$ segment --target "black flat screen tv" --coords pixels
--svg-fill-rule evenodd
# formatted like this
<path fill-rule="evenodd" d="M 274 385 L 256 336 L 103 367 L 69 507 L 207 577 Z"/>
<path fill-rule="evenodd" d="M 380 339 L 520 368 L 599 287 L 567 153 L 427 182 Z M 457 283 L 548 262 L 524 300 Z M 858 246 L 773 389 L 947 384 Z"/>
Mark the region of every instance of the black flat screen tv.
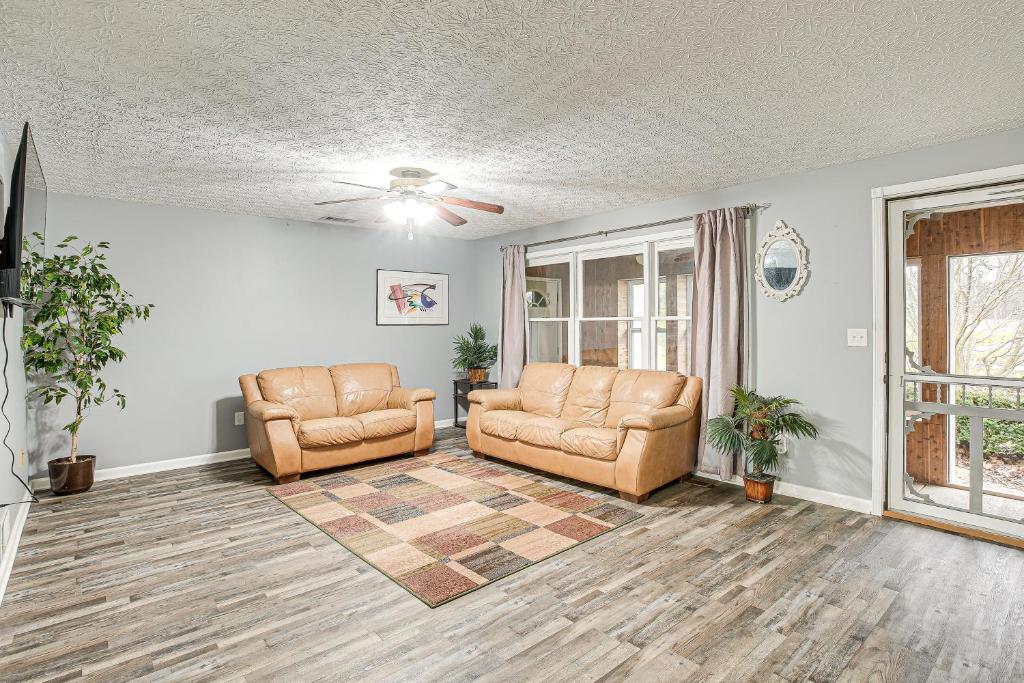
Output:
<path fill-rule="evenodd" d="M 0 244 L 0 295 L 6 315 L 13 306 L 22 304 L 21 279 L 22 247 L 24 237 L 37 233 L 45 237 L 47 187 L 32 136 L 29 124 L 25 122 L 11 177 L 10 199 L 4 223 L 4 232 Z"/>

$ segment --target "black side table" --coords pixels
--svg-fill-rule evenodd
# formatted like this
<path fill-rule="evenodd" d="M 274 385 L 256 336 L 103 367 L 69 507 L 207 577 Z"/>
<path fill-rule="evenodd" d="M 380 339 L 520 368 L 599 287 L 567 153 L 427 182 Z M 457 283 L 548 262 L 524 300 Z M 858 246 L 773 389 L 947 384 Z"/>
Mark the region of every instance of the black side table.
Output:
<path fill-rule="evenodd" d="M 465 429 L 466 425 L 458 421 L 458 413 L 461 399 L 466 408 L 467 414 L 469 409 L 468 401 L 467 397 L 470 392 L 477 389 L 496 389 L 498 385 L 494 382 L 489 381 L 472 383 L 467 379 L 458 379 L 453 380 L 454 390 L 453 397 L 454 401 L 453 422 L 453 426 Z"/>

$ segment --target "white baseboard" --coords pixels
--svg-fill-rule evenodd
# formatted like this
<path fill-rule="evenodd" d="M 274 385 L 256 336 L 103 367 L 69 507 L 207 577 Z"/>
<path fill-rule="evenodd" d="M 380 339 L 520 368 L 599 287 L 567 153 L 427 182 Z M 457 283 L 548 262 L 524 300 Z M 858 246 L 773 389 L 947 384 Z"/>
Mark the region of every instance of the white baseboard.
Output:
<path fill-rule="evenodd" d="M 0 561 L 0 605 L 3 599 L 10 576 L 12 572 L 16 554 L 22 533 L 30 508 L 28 501 L 32 500 L 29 493 L 25 492 L 23 498 L 24 503 L 11 506 L 9 514 L 14 515 L 9 538 Z"/>
<path fill-rule="evenodd" d="M 101 481 L 157 472 L 237 460 L 250 457 L 249 449 L 242 449 L 164 460 L 110 468 L 97 469 L 94 476 L 95 481 Z M 45 477 L 32 479 L 31 483 L 34 490 L 44 490 L 49 489 L 49 480 Z"/>
<path fill-rule="evenodd" d="M 853 511 L 868 514 L 872 513 L 871 500 L 790 483 L 783 480 L 777 479 L 774 488 L 774 492 L 779 495 L 789 496 Z M 717 475 L 695 471 L 695 476 L 739 486 L 743 486 L 743 479 L 735 474 L 731 479 L 725 480 Z"/>
<path fill-rule="evenodd" d="M 97 469 L 94 476 L 95 481 L 101 481 L 157 472 L 248 458 L 250 454 L 248 449 L 237 450 L 205 454 L 118 467 Z M 47 477 L 40 477 L 31 480 L 32 488 L 36 491 L 49 489 L 49 481 Z M 453 418 L 435 421 L 435 428 L 439 429 L 453 426 Z"/>

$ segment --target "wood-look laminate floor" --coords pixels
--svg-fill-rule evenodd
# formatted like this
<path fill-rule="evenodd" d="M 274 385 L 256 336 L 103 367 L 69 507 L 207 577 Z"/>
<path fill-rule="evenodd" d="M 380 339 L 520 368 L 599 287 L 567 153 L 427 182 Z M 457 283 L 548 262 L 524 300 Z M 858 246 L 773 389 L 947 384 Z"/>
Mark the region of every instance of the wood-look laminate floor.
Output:
<path fill-rule="evenodd" d="M 32 508 L 0 616 L 0 680 L 191 680 L 601 680 L 916 681 L 1024 679 L 1024 555 L 1019 550 L 784 497 L 768 507 L 747 504 L 736 487 L 677 484 L 657 492 L 642 509 L 646 517 L 436 609 L 430 609 L 266 493 L 267 477 L 248 460 L 102 482 L 89 493 L 65 499 L 47 497 Z M 462 431 L 440 431 L 435 449 L 464 450 Z"/>

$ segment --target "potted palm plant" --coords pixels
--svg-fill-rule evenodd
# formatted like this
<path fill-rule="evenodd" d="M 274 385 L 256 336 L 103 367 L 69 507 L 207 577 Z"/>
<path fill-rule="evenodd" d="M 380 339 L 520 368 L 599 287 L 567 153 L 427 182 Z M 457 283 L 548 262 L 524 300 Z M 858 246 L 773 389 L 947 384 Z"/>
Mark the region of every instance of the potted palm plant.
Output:
<path fill-rule="evenodd" d="M 497 359 L 497 345 L 487 344 L 484 327 L 477 323 L 472 323 L 467 335 L 458 335 L 453 342 L 455 355 L 452 362 L 456 369 L 468 371 L 470 382 L 477 383 L 486 381 L 489 368 L 493 366 Z"/>
<path fill-rule="evenodd" d="M 128 322 L 149 317 L 152 305 L 137 305 L 109 271 L 106 262 L 107 242 L 87 243 L 72 235 L 60 242 L 49 257 L 42 252 L 43 236 L 34 232 L 35 245 L 25 244 L 26 255 L 23 270 L 23 288 L 33 305 L 26 310 L 22 343 L 26 370 L 36 384 L 31 393 L 40 396 L 45 404 L 71 401 L 74 405 L 74 419 L 62 428 L 70 434 L 70 452 L 68 456 L 48 460 L 48 470 L 52 492 L 59 495 L 83 492 L 92 486 L 95 468 L 95 455 L 79 455 L 79 430 L 90 408 L 112 401 L 122 410 L 126 404 L 126 396 L 117 389 L 109 387 L 99 374 L 109 363 L 122 361 L 126 354 L 112 342 Z"/>
<path fill-rule="evenodd" d="M 745 467 L 744 484 L 746 500 L 759 503 L 768 503 L 772 499 L 775 476 L 767 473 L 777 470 L 779 464 L 781 437 L 786 435 L 798 438 L 818 438 L 817 428 L 799 413 L 789 410 L 794 406 L 798 405 L 800 401 L 782 396 L 763 396 L 737 385 L 730 390 L 735 399 L 735 408 L 732 416 L 724 415 L 709 419 L 706 428 L 706 441 L 718 450 L 729 453 L 742 452 L 749 469 Z"/>

